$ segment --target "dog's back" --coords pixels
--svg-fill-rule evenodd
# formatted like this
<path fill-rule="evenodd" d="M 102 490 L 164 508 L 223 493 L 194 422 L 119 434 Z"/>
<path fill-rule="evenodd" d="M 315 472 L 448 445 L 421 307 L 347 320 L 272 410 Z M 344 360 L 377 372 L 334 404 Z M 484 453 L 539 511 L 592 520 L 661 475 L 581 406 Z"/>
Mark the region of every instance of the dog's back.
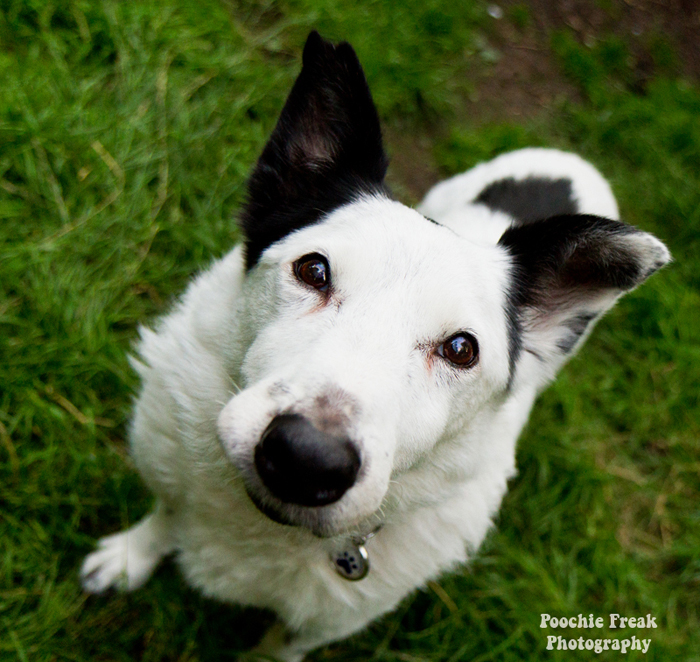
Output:
<path fill-rule="evenodd" d="M 502 155 L 437 184 L 428 192 L 418 208 L 421 213 L 471 239 L 495 244 L 509 226 L 567 214 L 591 214 L 615 220 L 619 220 L 618 206 L 608 183 L 594 166 L 575 154 L 547 148 L 527 148 Z"/>

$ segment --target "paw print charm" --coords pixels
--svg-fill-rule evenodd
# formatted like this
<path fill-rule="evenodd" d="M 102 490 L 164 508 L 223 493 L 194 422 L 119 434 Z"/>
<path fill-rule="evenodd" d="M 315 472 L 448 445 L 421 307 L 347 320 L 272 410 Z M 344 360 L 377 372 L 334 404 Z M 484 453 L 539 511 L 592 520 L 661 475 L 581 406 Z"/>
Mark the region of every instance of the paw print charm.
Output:
<path fill-rule="evenodd" d="M 369 573 L 369 560 L 367 552 L 364 546 L 353 541 L 348 541 L 347 544 L 331 553 L 330 558 L 332 564 L 336 572 L 342 577 L 348 580 L 354 581 L 363 579 Z"/>

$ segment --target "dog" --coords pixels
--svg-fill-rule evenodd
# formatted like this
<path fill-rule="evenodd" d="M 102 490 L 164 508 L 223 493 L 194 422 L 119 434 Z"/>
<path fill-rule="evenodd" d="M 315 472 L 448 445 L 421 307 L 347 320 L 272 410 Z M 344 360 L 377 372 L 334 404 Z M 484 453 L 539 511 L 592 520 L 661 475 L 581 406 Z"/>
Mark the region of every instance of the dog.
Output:
<path fill-rule="evenodd" d="M 81 567 L 82 587 L 90 593 L 141 587 L 164 556 L 173 553 L 188 583 L 220 601 L 272 609 L 279 618 L 256 649 L 260 655 L 295 662 L 317 647 L 347 637 L 394 608 L 406 595 L 473 557 L 488 531 L 515 470 L 515 445 L 536 397 L 614 303 L 670 260 L 668 249 L 655 237 L 621 222 L 611 188 L 595 168 L 576 155 L 549 149 L 526 149 L 503 155 L 435 186 L 415 210 L 393 200 L 384 181 L 387 165 L 378 116 L 360 63 L 349 43 L 331 44 L 312 31 L 303 50 L 303 64 L 276 125 L 252 173 L 240 219 L 245 241 L 195 279 L 173 311 L 153 330 L 143 329 L 135 365 L 143 383 L 130 430 L 132 458 L 156 500 L 153 511 L 130 529 L 102 539 Z"/>

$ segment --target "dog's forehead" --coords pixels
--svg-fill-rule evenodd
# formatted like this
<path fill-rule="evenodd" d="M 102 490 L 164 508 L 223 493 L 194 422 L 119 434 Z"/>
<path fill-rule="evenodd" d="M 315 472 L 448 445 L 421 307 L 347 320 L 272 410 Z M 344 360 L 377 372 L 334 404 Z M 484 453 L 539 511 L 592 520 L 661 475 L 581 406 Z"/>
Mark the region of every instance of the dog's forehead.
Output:
<path fill-rule="evenodd" d="M 416 339 L 434 340 L 461 330 L 467 330 L 489 340 L 495 349 L 506 343 L 506 298 L 510 267 L 508 255 L 496 246 L 475 243 L 427 219 L 414 210 L 385 198 L 365 198 L 334 211 L 322 222 L 297 231 L 266 251 L 262 261 L 274 264 L 289 264 L 306 254 L 317 252 L 328 258 L 336 298 L 363 318 L 384 319 L 393 328 L 402 328 Z"/>
<path fill-rule="evenodd" d="M 446 304 L 476 304 L 481 300 L 488 300 L 505 290 L 509 266 L 507 256 L 498 247 L 472 241 L 426 218 L 414 210 L 382 197 L 367 197 L 335 210 L 321 222 L 293 233 L 266 252 L 264 261 L 281 262 L 294 260 L 306 253 L 319 252 L 328 258 L 336 285 L 343 289 L 350 288 L 356 293 L 368 287 L 373 291 L 402 291 L 404 296 L 412 292 L 418 300 L 423 295 L 434 297 L 436 289 L 441 293 L 439 299 Z"/>

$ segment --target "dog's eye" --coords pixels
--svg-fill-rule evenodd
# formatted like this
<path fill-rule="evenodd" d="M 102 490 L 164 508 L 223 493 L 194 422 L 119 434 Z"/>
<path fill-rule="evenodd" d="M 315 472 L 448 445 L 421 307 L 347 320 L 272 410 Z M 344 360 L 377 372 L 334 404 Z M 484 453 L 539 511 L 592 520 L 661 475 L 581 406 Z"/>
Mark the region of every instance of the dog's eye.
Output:
<path fill-rule="evenodd" d="M 309 285 L 322 292 L 327 291 L 330 284 L 330 268 L 326 259 L 317 253 L 302 256 L 294 265 L 294 271 L 297 278 L 301 281 Z"/>
<path fill-rule="evenodd" d="M 469 333 L 461 332 L 449 338 L 437 348 L 438 354 L 456 366 L 465 368 L 470 367 L 475 363 L 478 357 L 478 344 L 475 338 Z"/>

